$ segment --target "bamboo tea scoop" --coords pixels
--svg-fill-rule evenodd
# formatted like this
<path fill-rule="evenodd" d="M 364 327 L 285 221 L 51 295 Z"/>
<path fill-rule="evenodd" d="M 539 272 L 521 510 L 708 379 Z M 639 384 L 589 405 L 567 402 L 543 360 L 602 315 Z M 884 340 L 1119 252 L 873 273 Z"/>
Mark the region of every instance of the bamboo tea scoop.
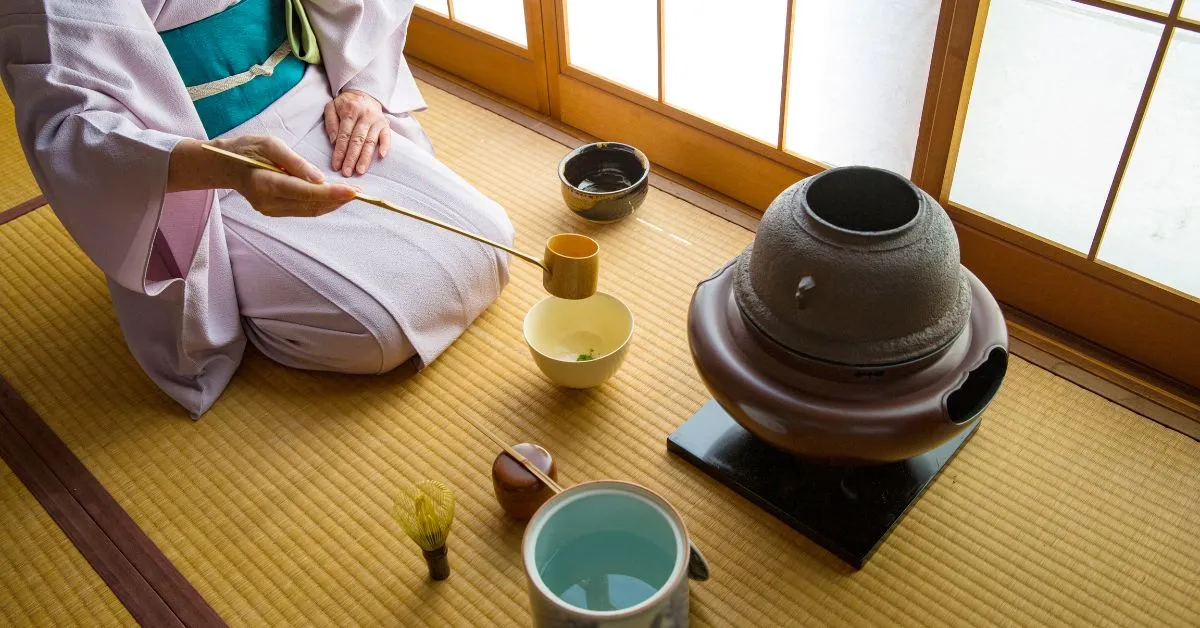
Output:
<path fill-rule="evenodd" d="M 599 246 L 594 240 L 581 234 L 563 233 L 552 236 L 547 242 L 542 260 L 479 235 L 422 214 L 400 207 L 378 197 L 357 192 L 356 199 L 441 228 L 504 251 L 520 259 L 540 267 L 543 272 L 543 286 L 551 295 L 566 299 L 582 299 L 592 296 L 597 290 L 599 267 Z M 249 166 L 283 174 L 290 174 L 274 165 L 210 145 L 204 144 L 202 148 Z"/>
<path fill-rule="evenodd" d="M 540 469 L 537 465 L 475 420 L 464 414 L 463 416 L 477 430 L 498 446 L 509 456 L 537 478 L 555 494 L 561 493 L 564 489 L 551 477 Z M 687 568 L 689 577 L 698 581 L 708 580 L 710 576 L 710 570 L 706 559 L 694 542 L 689 542 L 689 560 Z"/>

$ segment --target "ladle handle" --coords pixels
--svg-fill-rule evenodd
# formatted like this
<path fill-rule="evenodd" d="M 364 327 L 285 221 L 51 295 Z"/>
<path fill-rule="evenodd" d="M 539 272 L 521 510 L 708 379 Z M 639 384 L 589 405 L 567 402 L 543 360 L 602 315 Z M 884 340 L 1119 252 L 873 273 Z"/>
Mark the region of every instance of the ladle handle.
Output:
<path fill-rule="evenodd" d="M 378 197 L 357 193 L 356 198 L 362 201 L 450 231 L 484 244 L 503 250 L 515 256 L 540 267 L 544 270 L 548 270 L 542 261 L 532 256 L 473 233 L 467 231 L 425 215 L 402 208 Z"/>
<path fill-rule="evenodd" d="M 362 201 L 450 231 L 484 244 L 497 248 L 523 260 L 541 267 L 545 271 L 549 271 L 543 261 L 499 243 L 428 216 L 399 207 L 380 198 L 356 192 L 355 198 Z M 202 144 L 204 149 L 241 162 L 250 166 L 290 176 L 287 172 L 271 164 L 207 144 Z"/>

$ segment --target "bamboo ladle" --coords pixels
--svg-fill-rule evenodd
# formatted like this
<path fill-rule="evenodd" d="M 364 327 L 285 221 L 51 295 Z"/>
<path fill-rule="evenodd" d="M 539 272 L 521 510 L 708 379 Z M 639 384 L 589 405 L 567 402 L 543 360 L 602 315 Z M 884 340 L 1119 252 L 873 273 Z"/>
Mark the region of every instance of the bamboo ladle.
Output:
<path fill-rule="evenodd" d="M 425 215 L 397 206 L 383 199 L 356 191 L 356 199 L 441 228 L 504 251 L 520 259 L 540 267 L 543 272 L 543 286 L 553 296 L 568 299 L 582 299 L 592 296 L 597 290 L 599 267 L 599 248 L 597 243 L 587 236 L 571 233 L 556 234 L 547 241 L 543 259 L 539 259 L 484 237 Z M 253 167 L 287 175 L 294 176 L 272 164 L 222 149 L 205 143 L 204 149 Z"/>

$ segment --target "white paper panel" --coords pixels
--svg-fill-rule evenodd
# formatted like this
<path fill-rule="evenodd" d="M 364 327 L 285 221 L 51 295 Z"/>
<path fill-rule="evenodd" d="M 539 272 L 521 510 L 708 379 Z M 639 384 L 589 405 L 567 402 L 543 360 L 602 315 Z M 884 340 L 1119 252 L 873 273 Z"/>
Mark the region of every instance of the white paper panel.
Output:
<path fill-rule="evenodd" d="M 435 12 L 444 16 L 448 16 L 448 4 L 447 0 L 416 0 L 417 5 Z"/>
<path fill-rule="evenodd" d="M 657 0 L 566 0 L 569 58 L 572 65 L 653 97 L 658 98 L 658 59 Z"/>
<path fill-rule="evenodd" d="M 786 31 L 786 0 L 742 0 L 733 4 L 723 0 L 664 0 L 665 77 L 664 82 L 665 102 L 774 145 L 778 138 L 778 124 L 782 85 L 784 39 Z"/>
<path fill-rule="evenodd" d="M 785 148 L 808 158 L 833 165 L 870 165 L 889 169 L 905 176 L 910 176 L 917 138 L 940 4 L 938 0 L 797 0 L 793 35 Z"/>
<path fill-rule="evenodd" d="M 454 20 L 475 27 L 523 46 L 527 46 L 527 40 L 523 0 L 454 0 Z"/>
<path fill-rule="evenodd" d="M 990 7 L 950 195 L 950 199 L 1084 253 L 1090 247 L 1162 30 L 1157 24 L 1064 0 L 991 0 Z"/>
<path fill-rule="evenodd" d="M 1099 254 L 1101 259 L 1200 298 L 1200 71 L 1200 35 L 1177 30 L 1169 48 L 1111 216 Z"/>
<path fill-rule="evenodd" d="M 1200 0 L 1185 0 L 1181 14 L 1183 17 L 1198 21 L 1200 21 Z"/>

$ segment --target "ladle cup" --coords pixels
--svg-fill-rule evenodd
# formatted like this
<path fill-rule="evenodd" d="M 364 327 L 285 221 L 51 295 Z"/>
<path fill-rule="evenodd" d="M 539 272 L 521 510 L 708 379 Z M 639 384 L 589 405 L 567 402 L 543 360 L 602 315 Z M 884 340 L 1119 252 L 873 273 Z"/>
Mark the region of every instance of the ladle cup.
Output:
<path fill-rule="evenodd" d="M 569 233 L 562 233 L 552 236 L 547 242 L 542 263 L 543 273 L 543 286 L 551 295 L 566 299 L 582 299 L 592 296 L 597 290 L 599 267 L 599 246 L 594 240 L 584 235 Z"/>
<path fill-rule="evenodd" d="M 402 208 L 380 198 L 356 191 L 356 199 L 450 231 L 507 252 L 518 258 L 541 267 L 543 271 L 543 286 L 551 295 L 566 299 L 582 299 L 592 296 L 597 290 L 599 267 L 599 245 L 592 239 L 581 234 L 565 233 L 554 235 L 548 240 L 542 260 L 499 243 L 449 224 L 413 211 Z M 205 144 L 202 148 L 250 166 L 283 174 L 291 174 L 271 164 Z"/>

